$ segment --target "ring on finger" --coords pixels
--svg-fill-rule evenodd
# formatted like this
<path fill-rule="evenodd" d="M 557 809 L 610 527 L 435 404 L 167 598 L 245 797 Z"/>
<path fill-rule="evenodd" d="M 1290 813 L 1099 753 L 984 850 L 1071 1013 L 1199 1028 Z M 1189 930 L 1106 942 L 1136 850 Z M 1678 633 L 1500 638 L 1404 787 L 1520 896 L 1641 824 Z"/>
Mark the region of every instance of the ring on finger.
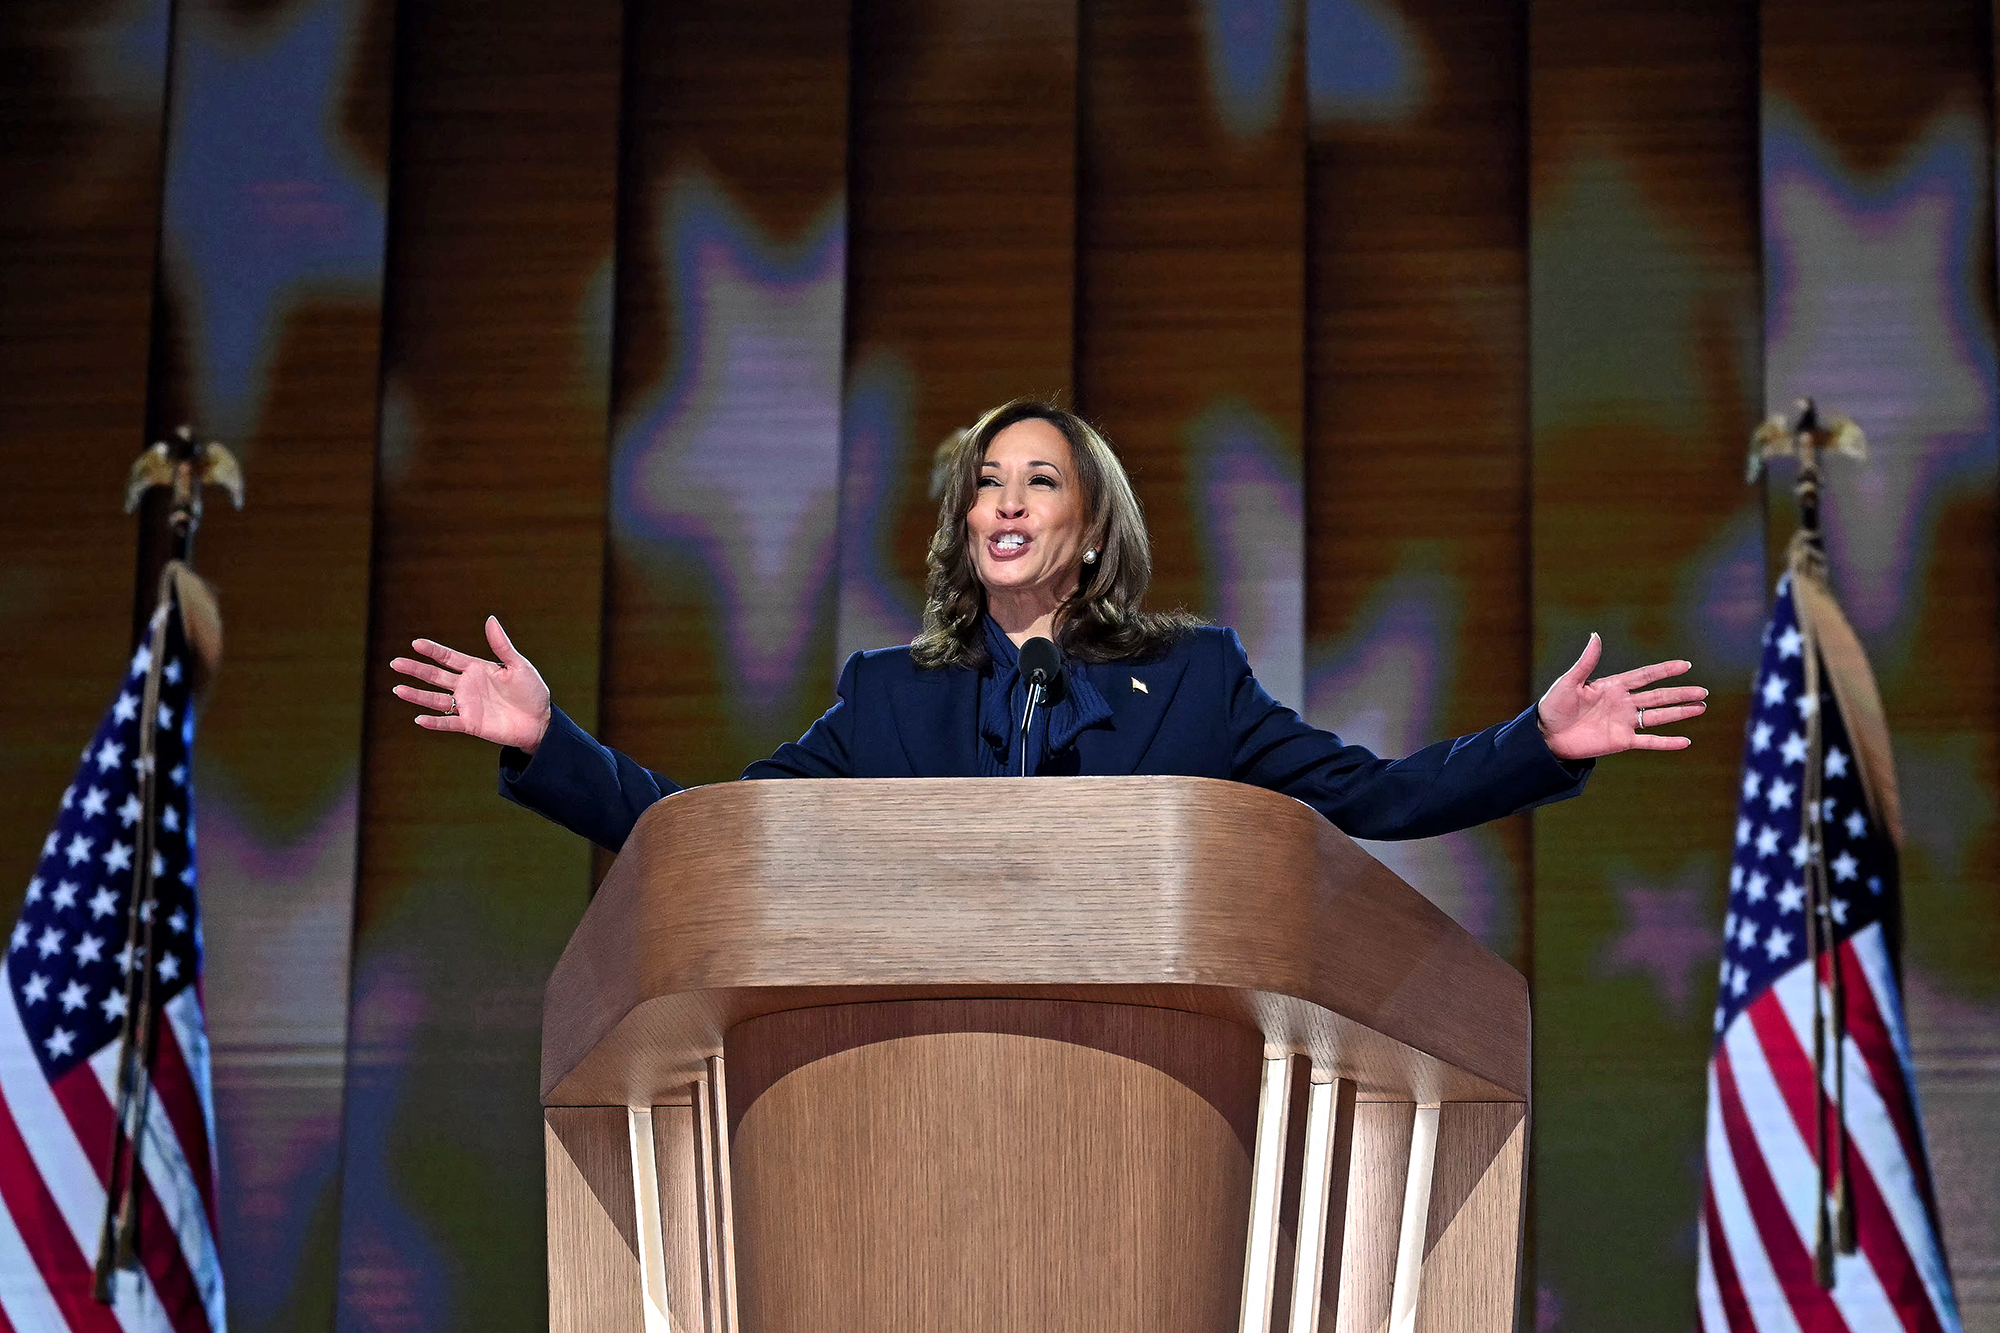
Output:
<path fill-rule="evenodd" d="M 1642 707 L 1638 712 L 1637 728 L 1642 729 L 1647 727 L 1646 717 L 1647 709 Z"/>
<path fill-rule="evenodd" d="M 458 715 L 458 703 L 455 694 L 448 697 L 448 702 L 445 711 L 447 715 Z"/>

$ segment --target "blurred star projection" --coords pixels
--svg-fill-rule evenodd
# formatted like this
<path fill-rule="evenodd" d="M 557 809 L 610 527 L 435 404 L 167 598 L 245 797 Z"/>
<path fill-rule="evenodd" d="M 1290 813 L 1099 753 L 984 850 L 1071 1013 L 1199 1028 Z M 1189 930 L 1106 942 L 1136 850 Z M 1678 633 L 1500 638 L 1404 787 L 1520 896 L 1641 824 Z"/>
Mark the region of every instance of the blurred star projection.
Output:
<path fill-rule="evenodd" d="M 1245 404 L 1224 400 L 1201 414 L 1187 428 L 1187 445 L 1197 488 L 1189 507 L 1206 527 L 1205 564 L 1211 585 L 1207 601 L 1219 620 L 1239 631 L 1256 674 L 1273 697 L 1297 709 L 1303 697 L 1304 544 L 1303 490 L 1299 455 L 1274 423 Z"/>
<path fill-rule="evenodd" d="M 1316 123 L 1337 122 L 1388 124 L 1407 122 L 1424 105 L 1429 85 L 1427 61 L 1412 27 L 1392 0 L 1309 0 L 1307 7 L 1306 60 L 1310 114 Z"/>
<path fill-rule="evenodd" d="M 1986 138 L 1969 115 L 1943 115 L 1890 169 L 1870 179 L 1849 170 L 1792 108 L 1780 101 L 1767 113 L 1764 152 L 1770 321 L 1767 383 L 1773 402 L 1838 391 L 1841 410 L 1863 422 L 1880 446 L 1867 469 L 1828 468 L 1828 554 L 1841 572 L 1844 605 L 1863 634 L 1894 629 L 1898 641 L 1913 632 L 1921 601 L 1906 595 L 1934 545 L 1937 511 L 1952 493 L 1992 487 L 1995 467 L 1995 350 L 1980 291 L 1978 248 L 1991 245 L 1975 165 L 1989 153 Z M 1837 515 L 1850 508 L 1860 521 L 1842 524 Z"/>
<path fill-rule="evenodd" d="M 773 239 L 705 177 L 689 173 L 669 186 L 660 241 L 675 340 L 661 387 L 639 405 L 615 442 L 612 475 L 614 533 L 656 577 L 711 585 L 739 711 L 752 716 L 780 707 L 793 686 L 813 629 L 813 613 L 832 573 L 840 430 L 840 359 L 845 267 L 844 203 L 837 199 L 792 243 Z"/>
<path fill-rule="evenodd" d="M 1295 0 L 1202 0 L 1201 9 L 1210 87 L 1219 120 L 1236 139 L 1252 142 L 1275 127 L 1283 106 L 1295 43 L 1297 17 Z"/>
<path fill-rule="evenodd" d="M 174 73 L 174 145 L 168 155 L 162 238 L 189 334 L 196 407 L 205 429 L 236 442 L 251 439 L 268 389 L 271 366 L 287 318 L 305 302 L 349 297 L 373 301 L 380 283 L 384 223 L 383 182 L 347 141 L 342 124 L 360 30 L 355 0 L 316 0 L 249 23 L 207 6 L 181 6 Z M 255 132 L 246 132 L 245 114 L 254 115 Z"/>
<path fill-rule="evenodd" d="M 1314 642 L 1300 710 L 1308 721 L 1383 755 L 1406 755 L 1444 736 L 1444 709 L 1458 672 L 1464 599 L 1463 582 L 1443 571 L 1441 554 L 1420 543 L 1410 543 L 1390 576 L 1379 583 L 1344 635 Z M 1475 936 L 1506 957 L 1518 946 L 1516 871 L 1490 829 L 1474 829 L 1440 837 L 1408 841 L 1363 843 L 1367 851 L 1427 896 Z"/>

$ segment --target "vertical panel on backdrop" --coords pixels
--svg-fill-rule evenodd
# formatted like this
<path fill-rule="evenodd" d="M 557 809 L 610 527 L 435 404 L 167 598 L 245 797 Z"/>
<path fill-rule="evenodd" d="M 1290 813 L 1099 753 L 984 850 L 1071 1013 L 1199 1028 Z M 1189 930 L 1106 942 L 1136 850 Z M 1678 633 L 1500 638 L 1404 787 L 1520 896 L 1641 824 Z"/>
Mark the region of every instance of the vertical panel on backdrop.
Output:
<path fill-rule="evenodd" d="M 182 0 L 175 4 L 149 426 L 154 439 L 184 420 L 233 447 L 257 485 L 258 503 L 203 532 L 199 559 L 230 618 L 229 679 L 206 716 L 196 776 L 203 793 L 202 862 L 209 965 L 206 977 L 222 1179 L 217 1229 L 232 1272 L 230 1322 L 240 1330 L 330 1323 L 355 845 L 384 239 L 388 81 L 393 7 L 388 0 L 284 0 L 258 5 Z"/>
<path fill-rule="evenodd" d="M 1728 849 L 1700 832 L 1729 827 L 1735 780 L 1730 740 L 1742 725 L 1764 607 L 1761 518 L 1740 487 L 1742 425 L 1758 416 L 1755 13 L 1738 4 L 1641 2 L 1609 8 L 1572 0 L 1538 0 L 1530 7 L 1530 321 L 1534 663 L 1541 683 L 1571 664 L 1593 629 L 1604 636 L 1604 672 L 1676 656 L 1696 662 L 1698 682 L 1715 691 L 1686 753 L 1625 755 L 1601 764 L 1585 803 L 1536 814 L 1531 958 L 1538 1013 L 1535 1134 L 1538 1319 L 1542 1327 L 1680 1329 L 1691 1319 L 1704 1060 Z M 1620 1218 L 1617 1245 L 1604 1244 L 1604 1218 Z"/>
<path fill-rule="evenodd" d="M 639 0 L 629 12 L 619 197 L 603 708 L 603 737 L 688 784 L 731 778 L 783 740 L 794 739 L 828 703 L 834 623 L 843 282 L 846 268 L 847 5 L 791 0 L 696 6 Z"/>
<path fill-rule="evenodd" d="M 838 661 L 852 651 L 909 641 L 921 621 L 926 551 L 938 512 L 930 476 L 941 441 L 987 408 L 1017 396 L 1068 397 L 1073 350 L 1078 5 L 1040 0 L 994 7 L 922 0 L 863 0 L 854 10 L 852 124 L 849 149 L 850 227 L 841 472 Z"/>
<path fill-rule="evenodd" d="M 7 447 L 10 498 L 0 536 L 0 662 L 10 688 L 0 694 L 0 765 L 26 793 L 58 791 L 101 705 L 100 682 L 79 664 L 114 660 L 130 647 L 131 619 L 111 611 L 132 601 L 132 523 L 118 505 L 125 468 L 145 440 L 145 398 L 160 190 L 160 131 L 167 59 L 169 0 L 130 0 L 86 9 L 57 3 L 13 7 L 0 42 L 10 76 L 0 83 L 0 181 L 0 329 L 0 425 Z M 38 799 L 0 805 L 0 893 L 16 894 L 32 868 L 49 812 Z"/>
<path fill-rule="evenodd" d="M 1921 0 L 1895 6 L 1765 0 L 1761 73 L 1767 411 L 1785 411 L 1802 395 L 1855 418 L 1867 431 L 1871 457 L 1863 467 L 1835 457 L 1825 467 L 1823 522 L 1832 582 L 1875 667 L 1892 727 L 1907 826 L 1902 853 L 1905 991 L 1919 1098 L 1930 1135 L 1944 1242 L 1958 1276 L 1966 1327 L 1987 1327 L 2000 1313 L 2000 1181 L 1989 1145 L 2000 1140 L 2000 799 L 2000 630 L 2000 553 L 1996 553 L 1996 360 L 1994 318 L 1992 15 L 1987 5 Z M 1791 532 L 1793 503 L 1785 485 L 1769 487 L 1774 539 Z"/>
<path fill-rule="evenodd" d="M 1404 755 L 1441 737 L 1480 730 L 1519 711 L 1528 701 L 1525 121 L 1525 5 L 1505 2 L 1472 10 L 1440 0 L 1311 0 L 1305 20 L 1311 149 L 1307 424 L 1306 711 L 1309 720 L 1384 754 Z M 1529 822 L 1519 819 L 1446 837 L 1369 848 L 1496 950 L 1520 963 Z"/>
<path fill-rule="evenodd" d="M 1076 383 L 1079 404 L 1119 446 L 1147 512 L 1154 548 L 1153 605 L 1192 608 L 1240 630 L 1256 672 L 1277 699 L 1297 707 L 1303 694 L 1304 508 L 1301 460 L 1305 374 L 1305 100 L 1301 13 L 1293 2 L 1235 5 L 1219 0 L 1104 0 L 1083 11 Z"/>
<path fill-rule="evenodd" d="M 586 726 L 596 725 L 622 15 L 617 0 L 558 5 L 454 0 L 404 8 L 399 16 L 389 281 L 385 306 L 367 715 L 340 1250 L 340 1326 L 490 1329 L 536 1326 L 546 1309 L 541 1210 L 541 1126 L 533 1096 L 545 975 L 588 898 L 590 855 L 572 836 L 496 799 L 494 746 L 412 726 L 412 708 L 391 696 L 389 661 L 422 635 L 490 659 L 481 622 L 496 613 L 565 709 Z"/>

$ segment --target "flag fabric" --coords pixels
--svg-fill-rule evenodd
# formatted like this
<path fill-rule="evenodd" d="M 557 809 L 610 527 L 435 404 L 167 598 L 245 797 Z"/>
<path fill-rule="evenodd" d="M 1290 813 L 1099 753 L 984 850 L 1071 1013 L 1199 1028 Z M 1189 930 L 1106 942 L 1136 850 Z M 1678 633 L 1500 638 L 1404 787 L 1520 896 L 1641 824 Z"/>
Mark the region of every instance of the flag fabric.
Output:
<path fill-rule="evenodd" d="M 1960 1323 L 1938 1227 L 1915 1091 L 1897 962 L 1899 818 L 1872 676 L 1824 583 L 1794 553 L 1793 570 L 1780 580 L 1753 692 L 1743 765 L 1707 1092 L 1706 1177 L 1699 1222 L 1697 1300 L 1705 1333 L 1877 1333 L 1958 1333 Z"/>
<path fill-rule="evenodd" d="M 223 1333 L 223 1285 L 215 1238 L 215 1157 L 208 1049 L 201 994 L 202 930 L 197 901 L 191 759 L 194 668 L 177 600 L 168 592 L 59 805 L 7 946 L 7 994 L 0 1005 L 0 1331 L 91 1333 Z M 108 1211 L 126 1192 L 107 1185 L 119 1165 L 135 1164 L 120 1177 L 136 1182 L 136 1266 L 112 1275 L 109 1306 L 94 1299 L 94 1276 Z M 116 1150 L 121 1063 L 128 1026 L 152 1036 L 141 1044 L 126 1106 L 129 1132 Z M 151 1023 L 138 1024 L 138 1010 L 150 1005 Z"/>

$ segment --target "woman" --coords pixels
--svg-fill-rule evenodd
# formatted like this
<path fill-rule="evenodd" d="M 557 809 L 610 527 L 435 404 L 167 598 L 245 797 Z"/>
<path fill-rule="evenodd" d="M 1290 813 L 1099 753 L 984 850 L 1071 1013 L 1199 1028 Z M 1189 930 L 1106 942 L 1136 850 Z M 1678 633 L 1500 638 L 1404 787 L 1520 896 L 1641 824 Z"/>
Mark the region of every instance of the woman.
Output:
<path fill-rule="evenodd" d="M 1657 664 L 1589 682 L 1601 645 L 1594 633 L 1576 664 L 1530 709 L 1506 723 L 1389 761 L 1306 724 L 1256 682 L 1236 633 L 1140 607 L 1152 567 L 1139 501 L 1109 444 L 1077 415 L 1046 404 L 1019 399 L 988 412 L 964 437 L 947 467 L 937 530 L 931 544 L 924 630 L 911 645 L 854 654 L 843 668 L 834 705 L 804 736 L 746 769 L 744 778 L 1001 776 L 1022 771 L 1045 775 L 1180 774 L 1240 780 L 1298 797 L 1355 837 L 1412 839 L 1453 831 L 1578 793 L 1595 758 L 1629 749 L 1684 749 L 1690 741 L 1645 731 L 1702 714 L 1707 691 L 1698 687 L 1645 688 L 1690 668 L 1684 660 Z M 396 685 L 397 697 L 432 711 L 415 719 L 429 729 L 464 732 L 502 744 L 502 794 L 615 851 L 642 812 L 678 786 L 592 739 L 553 705 L 544 681 L 491 617 L 485 628 L 497 661 L 478 659 L 424 639 L 413 644 L 430 662 L 397 657 L 392 668 L 435 688 Z M 1035 637 L 1054 639 L 1064 661 L 1045 708 L 1029 712 L 1017 654 Z"/>

